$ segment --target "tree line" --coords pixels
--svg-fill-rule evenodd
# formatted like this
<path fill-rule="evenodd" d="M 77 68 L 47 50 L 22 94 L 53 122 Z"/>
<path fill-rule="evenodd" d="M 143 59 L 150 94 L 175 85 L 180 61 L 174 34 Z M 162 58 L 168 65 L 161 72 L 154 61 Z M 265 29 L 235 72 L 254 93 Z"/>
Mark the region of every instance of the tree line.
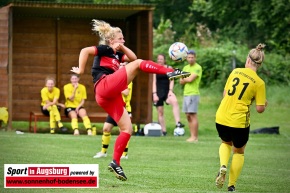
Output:
<path fill-rule="evenodd" d="M 266 43 L 265 54 L 266 56 L 264 64 L 260 70 L 260 74 L 267 84 L 277 84 L 290 85 L 290 0 L 258 0 L 254 1 L 250 0 L 40 0 L 37 2 L 64 3 L 115 4 L 151 4 L 156 6 L 153 15 L 153 30 L 154 60 L 158 53 L 166 54 L 171 44 L 177 41 L 184 42 L 191 49 L 196 50 L 198 56 L 197 60 L 203 67 L 204 71 L 203 86 L 215 85 L 223 82 L 227 76 L 234 67 L 243 67 L 249 50 L 260 43 Z M 167 60 L 168 64 L 177 67 L 182 67 L 184 63 L 177 63 Z M 18 1 L 3 0 L 2 4 Z M 24 0 L 18 0 L 20 2 Z"/>

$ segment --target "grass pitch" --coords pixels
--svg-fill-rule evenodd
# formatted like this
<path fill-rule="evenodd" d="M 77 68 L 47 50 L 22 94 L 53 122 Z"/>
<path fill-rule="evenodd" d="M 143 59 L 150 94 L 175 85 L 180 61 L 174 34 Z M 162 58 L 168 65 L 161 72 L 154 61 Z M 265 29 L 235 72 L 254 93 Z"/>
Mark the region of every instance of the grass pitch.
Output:
<path fill-rule="evenodd" d="M 23 192 L 27 193 L 52 192 L 136 192 L 144 193 L 148 192 L 182 192 L 186 193 L 191 192 L 227 192 L 226 185 L 221 189 L 215 188 L 215 179 L 219 166 L 218 149 L 220 142 L 218 138 L 215 134 L 206 134 L 201 135 L 198 143 L 194 144 L 185 142 L 187 137 L 175 137 L 171 136 L 163 137 L 147 137 L 133 136 L 130 141 L 129 156 L 129 160 L 122 160 L 121 164 L 129 180 L 125 182 L 117 180 L 114 175 L 107 170 L 107 166 L 112 159 L 113 146 L 116 136 L 113 136 L 111 145 L 108 151 L 108 157 L 99 159 L 92 158 L 95 153 L 99 150 L 101 141 L 101 136 L 83 136 L 39 134 L 30 134 L 18 135 L 13 132 L 1 132 L 0 136 L 1 156 L 1 172 L 3 175 L 4 163 L 9 164 L 99 164 L 100 169 L 99 178 L 99 189 L 8 189 L 4 189 L 4 175 L 0 176 L 0 192 L 9 192 L 14 193 Z M 251 135 L 246 151 L 244 168 L 237 184 L 236 192 L 289 192 L 290 168 L 289 157 L 290 159 L 289 143 L 290 139 L 282 135 Z"/>
<path fill-rule="evenodd" d="M 63 192 L 72 193 L 76 192 L 83 193 L 99 192 L 118 193 L 122 192 L 127 193 L 169 193 L 176 192 L 180 193 L 227 192 L 228 175 L 223 189 L 216 189 L 215 180 L 219 167 L 218 149 L 220 144 L 220 140 L 215 129 L 214 117 L 221 97 L 221 92 L 215 92 L 211 90 L 202 90 L 199 112 L 199 142 L 195 144 L 184 141 L 189 137 L 188 129 L 183 137 L 172 137 L 174 126 L 172 114 L 170 106 L 165 106 L 165 115 L 168 127 L 168 137 L 152 137 L 132 136 L 129 148 L 129 159 L 120 161 L 128 180 L 124 182 L 117 180 L 114 175 L 107 170 L 107 166 L 112 158 L 113 146 L 117 136 L 113 136 L 108 151 L 108 157 L 94 160 L 93 156 L 101 147 L 101 135 L 93 136 L 77 136 L 57 134 L 29 134 L 22 128 L 27 128 L 28 123 L 21 123 L 17 126 L 14 125 L 14 129 L 22 129 L 25 133 L 21 135 L 16 134 L 15 130 L 6 132 L 0 130 L 0 148 L 1 152 L 0 161 L 0 193 L 54 193 Z M 252 105 L 251 120 L 251 130 L 263 127 L 280 126 L 280 135 L 260 134 L 251 134 L 245 153 L 245 161 L 243 169 L 237 183 L 236 192 L 265 192 L 274 193 L 279 192 L 288 193 L 290 178 L 290 124 L 289 117 L 290 113 L 289 94 L 289 87 L 269 87 L 267 91 L 269 105 L 263 114 L 256 113 Z M 4 164 L 99 164 L 99 189 L 4 189 Z M 182 122 L 186 123 L 185 116 L 181 113 Z M 154 118 L 156 117 L 156 112 L 153 108 Z M 183 100 L 179 95 L 179 103 Z"/>

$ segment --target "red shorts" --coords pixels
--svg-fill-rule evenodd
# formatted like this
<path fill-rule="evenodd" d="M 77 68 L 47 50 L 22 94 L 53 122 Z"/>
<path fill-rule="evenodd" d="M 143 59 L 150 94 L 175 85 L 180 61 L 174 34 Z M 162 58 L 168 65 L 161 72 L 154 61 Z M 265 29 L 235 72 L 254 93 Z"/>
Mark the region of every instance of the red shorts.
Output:
<path fill-rule="evenodd" d="M 126 68 L 120 68 L 120 69 L 113 73 L 114 74 L 106 75 L 100 79 L 95 86 L 95 98 L 97 103 L 118 123 L 123 113 L 125 108 L 124 109 L 125 104 L 123 100 L 121 92 L 127 88 L 127 77 Z"/>

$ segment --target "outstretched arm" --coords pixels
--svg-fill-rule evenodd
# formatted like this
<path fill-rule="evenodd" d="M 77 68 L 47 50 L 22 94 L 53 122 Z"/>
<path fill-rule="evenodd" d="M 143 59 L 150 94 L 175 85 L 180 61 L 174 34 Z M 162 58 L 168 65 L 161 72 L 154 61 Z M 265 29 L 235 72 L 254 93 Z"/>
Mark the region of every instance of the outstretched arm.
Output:
<path fill-rule="evenodd" d="M 79 67 L 72 67 L 72 70 L 71 71 L 77 74 L 83 74 L 85 69 L 85 68 L 89 55 L 95 55 L 96 51 L 96 47 L 94 46 L 90 46 L 92 47 L 87 47 L 82 49 L 79 56 Z"/>

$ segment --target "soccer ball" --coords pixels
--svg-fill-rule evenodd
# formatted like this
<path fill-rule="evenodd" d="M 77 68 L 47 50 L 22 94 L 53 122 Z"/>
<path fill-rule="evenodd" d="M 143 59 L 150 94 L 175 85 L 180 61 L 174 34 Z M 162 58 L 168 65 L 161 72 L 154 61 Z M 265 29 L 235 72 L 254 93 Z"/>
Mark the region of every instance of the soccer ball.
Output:
<path fill-rule="evenodd" d="M 169 49 L 168 54 L 169 52 L 169 57 L 174 61 L 180 62 L 185 60 L 187 56 L 188 52 L 188 48 L 187 47 L 184 43 L 178 42 L 176 42 L 172 44 Z"/>
<path fill-rule="evenodd" d="M 185 132 L 184 128 L 183 128 L 178 127 L 174 129 L 174 136 L 182 136 L 186 133 Z"/>

